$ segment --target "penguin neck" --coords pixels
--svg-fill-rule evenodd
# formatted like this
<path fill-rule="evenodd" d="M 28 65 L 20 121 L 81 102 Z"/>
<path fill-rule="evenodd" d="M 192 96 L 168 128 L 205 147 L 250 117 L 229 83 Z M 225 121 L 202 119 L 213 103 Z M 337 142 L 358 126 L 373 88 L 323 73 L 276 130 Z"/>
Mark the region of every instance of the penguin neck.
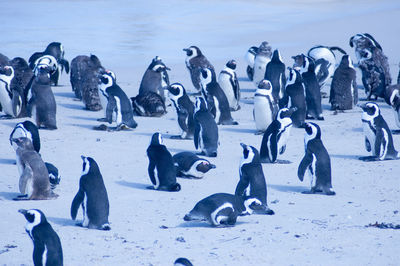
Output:
<path fill-rule="evenodd" d="M 235 76 L 235 72 L 232 68 L 226 67 L 222 70 L 228 73 L 233 77 Z"/>

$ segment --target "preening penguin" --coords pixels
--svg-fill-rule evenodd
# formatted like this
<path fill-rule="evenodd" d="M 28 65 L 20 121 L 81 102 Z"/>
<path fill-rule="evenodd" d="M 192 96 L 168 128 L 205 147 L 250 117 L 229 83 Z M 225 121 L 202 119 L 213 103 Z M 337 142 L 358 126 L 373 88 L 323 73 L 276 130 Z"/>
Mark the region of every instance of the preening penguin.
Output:
<path fill-rule="evenodd" d="M 224 92 L 226 96 L 229 103 L 230 110 L 232 111 L 236 111 L 240 109 L 240 103 L 239 105 L 240 97 L 240 89 L 238 79 L 235 71 L 236 67 L 237 64 L 235 60 L 230 60 L 226 65 L 226 66 L 220 73 L 218 77 L 218 83 Z"/>
<path fill-rule="evenodd" d="M 255 57 L 257 53 L 259 47 L 253 46 L 249 48 L 245 56 L 245 59 L 248 65 L 246 70 L 248 77 L 251 80 L 249 81 L 253 81 L 254 71 L 254 67 Z"/>
<path fill-rule="evenodd" d="M 287 104 L 287 96 L 285 92 L 286 79 L 285 72 L 285 65 L 281 56 L 279 50 L 275 49 L 273 53 L 271 60 L 266 66 L 265 79 L 270 81 L 272 86 L 272 94 L 274 98 L 275 102 L 279 103 L 279 107 L 282 108 Z"/>
<path fill-rule="evenodd" d="M 216 168 L 216 166 L 205 159 L 199 157 L 195 154 L 191 152 L 180 152 L 173 156 L 174 163 L 176 167 L 177 177 L 197 178 L 198 179 L 203 178 L 204 174 L 210 170 Z"/>
<path fill-rule="evenodd" d="M 362 117 L 363 129 L 365 137 L 365 146 L 367 151 L 372 153 L 372 156 L 360 157 L 361 160 L 365 161 L 384 160 L 388 160 L 399 159 L 399 155 L 394 147 L 392 135 L 390 130 L 386 122 L 382 116 L 379 108 L 377 104 L 372 102 L 368 102 L 365 104 L 360 106 L 363 110 Z"/>
<path fill-rule="evenodd" d="M 266 68 L 267 64 L 270 62 L 272 54 L 272 49 L 268 42 L 265 41 L 261 43 L 261 44 L 257 50 L 257 54 L 255 55 L 254 64 L 254 68 L 253 81 L 256 87 L 258 87 L 258 84 L 265 78 Z"/>
<path fill-rule="evenodd" d="M 169 77 L 167 71 L 171 70 L 162 62 L 160 57 L 156 56 L 152 61 L 145 72 L 142 78 L 139 90 L 139 95 L 143 94 L 149 91 L 159 94 L 162 98 L 164 102 L 165 99 L 165 92 L 166 87 L 170 85 L 169 81 Z"/>
<path fill-rule="evenodd" d="M 194 132 L 195 128 L 194 117 L 194 105 L 187 94 L 185 89 L 182 84 L 178 83 L 173 83 L 168 87 L 169 97 L 175 107 L 177 114 L 177 118 L 178 124 L 182 131 L 181 135 L 172 136 L 172 138 L 192 139 Z"/>
<path fill-rule="evenodd" d="M 238 183 L 235 191 L 235 195 L 242 197 L 249 197 L 257 199 L 261 204 L 257 204 L 256 206 L 249 206 L 256 214 L 260 214 L 273 215 L 274 211 L 269 208 L 267 202 L 267 191 L 266 180 L 263 171 L 261 163 L 259 154 L 256 148 L 247 145 L 242 143 L 240 143 L 243 149 L 243 156 L 242 156 L 239 168 L 240 179 Z"/>
<path fill-rule="evenodd" d="M 109 212 L 109 203 L 107 191 L 98 165 L 94 159 L 90 157 L 81 156 L 83 161 L 82 174 L 79 183 L 79 189 L 72 202 L 71 207 L 71 218 L 75 220 L 80 206 L 82 207 L 83 215 L 83 219 L 82 223 L 78 223 L 77 225 L 90 228 L 88 229 L 110 230 L 111 228 L 108 220 Z"/>
<path fill-rule="evenodd" d="M 258 84 L 258 88 L 255 93 L 254 98 L 254 103 L 253 116 L 255 121 L 257 133 L 255 134 L 261 134 L 265 132 L 265 131 L 272 122 L 279 108 L 277 103 L 274 98 L 272 94 L 273 90 L 271 82 L 267 80 L 263 80 Z"/>
<path fill-rule="evenodd" d="M 252 214 L 253 210 L 258 208 L 261 206 L 261 202 L 257 198 L 251 197 L 243 197 L 226 193 L 216 193 L 205 198 L 198 202 L 194 207 L 189 213 L 185 215 L 184 220 L 187 221 L 205 221 L 209 222 L 212 226 L 220 227 L 233 226 L 236 222 L 238 216 L 242 216 Z"/>
<path fill-rule="evenodd" d="M 9 139 L 10 143 L 14 148 L 15 150 L 19 147 L 11 140 L 23 137 L 27 137 L 31 141 L 35 151 L 39 154 L 40 148 L 40 140 L 39 131 L 36 125 L 27 119 L 26 121 L 22 122 L 16 124 L 13 130 L 10 135 Z"/>
<path fill-rule="evenodd" d="M 147 150 L 147 155 L 149 160 L 148 173 L 153 186 L 148 188 L 154 188 L 155 190 L 170 191 L 180 191 L 181 187 L 180 184 L 176 182 L 176 170 L 172 156 L 168 150 L 164 144 L 163 146 L 163 141 L 161 133 L 154 133 L 152 137 L 151 142 Z"/>
<path fill-rule="evenodd" d="M 59 237 L 52 227 L 48 222 L 43 212 L 37 209 L 31 209 L 29 210 L 21 209 L 17 211 L 24 215 L 24 216 L 27 221 L 25 228 L 26 231 L 33 242 L 34 247 L 33 254 L 33 262 L 35 266 L 43 265 L 62 266 L 63 264 L 63 254 L 61 242 Z"/>
<path fill-rule="evenodd" d="M 299 165 L 298 170 L 298 178 L 303 181 L 306 171 L 311 180 L 311 190 L 303 193 L 308 194 L 313 194 L 319 192 L 323 192 L 327 195 L 335 195 L 335 193 L 332 189 L 331 179 L 331 166 L 330 157 L 327 151 L 322 142 L 321 137 L 321 129 L 317 124 L 313 123 L 305 123 L 305 133 L 304 140 L 305 150 L 305 154 Z"/>

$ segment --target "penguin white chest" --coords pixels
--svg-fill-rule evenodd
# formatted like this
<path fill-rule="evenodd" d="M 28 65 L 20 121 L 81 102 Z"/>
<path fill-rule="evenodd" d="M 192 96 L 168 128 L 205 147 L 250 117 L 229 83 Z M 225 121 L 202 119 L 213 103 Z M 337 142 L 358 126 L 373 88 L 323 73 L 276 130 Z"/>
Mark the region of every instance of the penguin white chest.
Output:
<path fill-rule="evenodd" d="M 259 131 L 265 131 L 270 124 L 272 123 L 273 119 L 273 114 L 271 108 L 270 98 L 267 98 L 267 96 L 255 96 L 254 99 L 254 117 L 256 125 L 256 129 Z"/>
<path fill-rule="evenodd" d="M 375 144 L 376 136 L 373 130 L 372 130 L 367 122 L 363 122 L 363 131 L 365 136 L 368 140 L 370 144 L 371 148 L 371 151 L 372 155 L 375 155 Z"/>
<path fill-rule="evenodd" d="M 257 88 L 259 82 L 264 79 L 265 76 L 266 66 L 269 62 L 270 60 L 271 59 L 265 56 L 256 56 L 255 59 L 254 68 L 254 72 L 253 81 Z"/>
<path fill-rule="evenodd" d="M 108 101 L 107 97 L 104 95 L 104 91 L 103 93 L 102 90 L 99 89 L 99 93 L 100 101 L 105 115 L 106 113 L 106 112 Z"/>
<path fill-rule="evenodd" d="M 0 80 L 0 102 L 2 106 L 3 110 L 3 111 L 5 114 L 13 116 L 14 115 L 12 105 L 12 100 L 9 96 L 6 88 L 6 84 Z"/>
<path fill-rule="evenodd" d="M 283 154 L 282 149 L 285 145 L 286 146 L 288 140 L 290 135 L 291 126 L 287 126 L 280 135 L 280 137 L 278 141 L 278 151 L 281 155 L 282 152 Z"/>
<path fill-rule="evenodd" d="M 88 207 L 87 203 L 88 199 L 87 194 L 88 193 L 84 192 L 84 200 L 82 201 L 83 217 L 83 221 L 82 225 L 83 227 L 87 227 L 89 223 L 88 212 Z"/>
<path fill-rule="evenodd" d="M 235 97 L 232 85 L 231 84 L 230 79 L 231 77 L 227 74 L 221 73 L 218 78 L 218 83 L 224 92 L 228 100 L 229 104 L 230 107 L 233 108 L 235 107 Z"/>

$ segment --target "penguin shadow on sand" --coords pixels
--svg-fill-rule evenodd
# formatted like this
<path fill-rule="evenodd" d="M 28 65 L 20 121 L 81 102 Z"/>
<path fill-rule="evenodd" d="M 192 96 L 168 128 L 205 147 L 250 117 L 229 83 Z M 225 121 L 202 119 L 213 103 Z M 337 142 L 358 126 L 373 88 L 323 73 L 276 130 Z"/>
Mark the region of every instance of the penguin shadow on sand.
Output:
<path fill-rule="evenodd" d="M 250 222 L 238 221 L 233 225 L 215 226 L 211 225 L 205 221 L 191 221 L 189 222 L 184 222 L 176 226 L 176 228 L 212 228 L 217 229 L 224 228 L 235 227 L 240 226 L 244 224 L 251 224 Z"/>
<path fill-rule="evenodd" d="M 119 180 L 121 181 L 116 181 L 115 183 L 120 185 L 132 188 L 144 190 L 151 190 L 147 187 L 149 187 L 149 184 L 145 184 L 133 182 L 129 182 L 124 180 Z"/>
<path fill-rule="evenodd" d="M 301 186 L 287 185 L 269 184 L 268 183 L 268 188 L 269 188 L 282 192 L 290 192 L 301 193 L 305 191 L 309 190 L 309 188 L 305 186 Z"/>
<path fill-rule="evenodd" d="M 69 226 L 76 227 L 78 223 L 70 218 L 52 217 L 47 217 L 47 220 L 51 222 L 52 223 L 57 224 L 63 226 Z"/>
<path fill-rule="evenodd" d="M 94 117 L 80 116 L 69 116 L 70 118 L 82 120 L 91 121 L 97 121 L 98 118 Z"/>
<path fill-rule="evenodd" d="M 10 164 L 14 165 L 16 164 L 16 160 L 14 159 L 12 159 L 0 158 L 0 164 Z"/>
<path fill-rule="evenodd" d="M 58 97 L 69 98 L 71 99 L 75 99 L 75 96 L 73 92 L 54 92 L 54 95 Z M 64 85 L 59 86 L 62 87 L 64 87 Z"/>
<path fill-rule="evenodd" d="M 253 129 L 245 128 L 229 127 L 221 127 L 220 130 L 225 131 L 233 132 L 238 133 L 253 133 L 253 135 L 256 131 Z"/>
<path fill-rule="evenodd" d="M 362 156 L 358 155 L 340 154 L 330 154 L 330 157 L 342 159 L 347 159 L 356 160 L 360 160 L 358 159 Z"/>
<path fill-rule="evenodd" d="M 0 201 L 5 200 L 13 201 L 13 199 L 18 197 L 20 194 L 21 193 L 13 192 L 0 192 Z"/>
<path fill-rule="evenodd" d="M 66 103 L 58 103 L 57 105 L 64 107 L 68 109 L 81 110 L 86 110 L 82 104 L 80 103 L 76 104 Z"/>

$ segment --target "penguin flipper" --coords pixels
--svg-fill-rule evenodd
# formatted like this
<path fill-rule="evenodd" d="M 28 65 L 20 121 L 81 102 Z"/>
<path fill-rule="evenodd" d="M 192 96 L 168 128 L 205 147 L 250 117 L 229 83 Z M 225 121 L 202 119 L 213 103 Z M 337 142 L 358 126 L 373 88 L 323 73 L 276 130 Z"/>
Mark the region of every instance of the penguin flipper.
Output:
<path fill-rule="evenodd" d="M 23 99 L 19 92 L 16 90 L 13 91 L 12 102 L 12 106 L 14 117 L 18 117 L 20 114 L 22 109 Z"/>
<path fill-rule="evenodd" d="M 108 103 L 106 109 L 106 120 L 110 125 L 112 122 L 113 113 L 117 106 L 116 101 L 114 97 L 109 97 L 108 99 Z"/>
<path fill-rule="evenodd" d="M 156 166 L 152 159 L 151 160 L 149 156 L 149 158 L 150 160 L 148 168 L 148 173 L 151 181 L 153 185 L 156 185 L 156 180 L 155 173 L 154 171 Z"/>
<path fill-rule="evenodd" d="M 365 137 L 365 146 L 367 151 L 370 152 L 371 152 L 371 145 L 368 139 Z"/>
<path fill-rule="evenodd" d="M 384 128 L 378 129 L 378 127 L 376 131 L 375 144 L 375 154 L 372 155 L 375 155 L 376 157 L 380 157 L 384 156 L 388 140 L 387 137 L 387 133 L 385 129 Z M 385 158 L 380 158 L 383 159 Z"/>
<path fill-rule="evenodd" d="M 42 262 L 45 249 L 45 245 L 43 241 L 36 239 L 38 238 L 32 237 L 34 243 L 33 258 L 34 265 L 43 265 L 43 263 Z"/>
<path fill-rule="evenodd" d="M 72 202 L 71 207 L 71 217 L 74 221 L 76 219 L 77 213 L 80 206 L 84 199 L 84 192 L 82 188 L 79 188 L 79 189 Z"/>
<path fill-rule="evenodd" d="M 70 69 L 69 64 L 69 62 L 68 61 L 64 59 L 60 59 L 58 63 L 63 67 L 61 68 L 65 68 L 66 73 L 68 74 Z"/>
<path fill-rule="evenodd" d="M 201 136 L 199 136 L 201 125 L 197 122 L 196 122 L 194 134 L 194 144 L 196 149 L 198 149 L 199 145 L 199 137 Z"/>
<path fill-rule="evenodd" d="M 305 155 L 300 163 L 298 170 L 298 177 L 300 181 L 303 181 L 304 177 L 304 175 L 306 171 L 311 164 L 313 160 L 312 152 L 310 152 L 307 148 Z"/>
<path fill-rule="evenodd" d="M 182 108 L 180 108 L 178 112 L 178 123 L 181 128 L 184 132 L 188 132 L 189 130 L 187 125 L 186 122 L 188 115 L 189 115 L 186 109 Z"/>
<path fill-rule="evenodd" d="M 26 194 L 27 190 L 27 188 L 28 180 L 32 178 L 33 177 L 33 173 L 32 168 L 28 165 L 26 165 L 23 172 L 20 177 L 19 182 L 19 189 L 21 193 L 22 194 Z"/>
<path fill-rule="evenodd" d="M 240 196 L 244 196 L 246 188 L 250 185 L 249 184 L 250 181 L 246 174 L 240 176 L 240 179 L 237 186 L 235 190 L 235 195 Z"/>

